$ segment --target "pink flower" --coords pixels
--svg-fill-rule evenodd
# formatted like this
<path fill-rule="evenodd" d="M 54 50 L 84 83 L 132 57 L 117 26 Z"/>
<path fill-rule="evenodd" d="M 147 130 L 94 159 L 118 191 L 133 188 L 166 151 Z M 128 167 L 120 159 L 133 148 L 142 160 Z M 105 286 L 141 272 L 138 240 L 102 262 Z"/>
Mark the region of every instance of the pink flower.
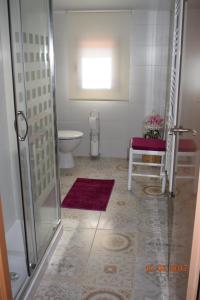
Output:
<path fill-rule="evenodd" d="M 145 123 L 146 127 L 149 127 L 147 126 L 157 128 L 159 129 L 163 127 L 164 123 L 164 119 L 158 114 L 154 114 L 150 115 L 147 119 Z"/>

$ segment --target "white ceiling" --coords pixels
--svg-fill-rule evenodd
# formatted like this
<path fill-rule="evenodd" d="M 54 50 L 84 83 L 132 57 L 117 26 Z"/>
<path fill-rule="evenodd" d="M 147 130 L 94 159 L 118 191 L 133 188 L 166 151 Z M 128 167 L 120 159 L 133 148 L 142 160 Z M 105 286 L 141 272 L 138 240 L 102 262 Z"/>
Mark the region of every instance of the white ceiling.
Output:
<path fill-rule="evenodd" d="M 122 9 L 150 9 L 154 10 L 161 9 L 170 9 L 172 0 L 53 0 L 54 10 L 98 10 L 111 9 L 115 10 Z"/>

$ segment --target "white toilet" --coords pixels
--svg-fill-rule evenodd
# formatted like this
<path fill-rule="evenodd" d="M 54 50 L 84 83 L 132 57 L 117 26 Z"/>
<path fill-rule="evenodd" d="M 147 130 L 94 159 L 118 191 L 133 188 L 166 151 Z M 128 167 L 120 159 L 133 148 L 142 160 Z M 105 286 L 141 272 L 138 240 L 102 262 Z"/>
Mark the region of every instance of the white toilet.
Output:
<path fill-rule="evenodd" d="M 69 168 L 73 168 L 74 166 L 74 161 L 72 153 L 79 145 L 83 136 L 83 133 L 79 131 L 65 130 L 60 130 L 58 131 L 59 147 L 59 162 L 60 168 L 68 169 Z"/>

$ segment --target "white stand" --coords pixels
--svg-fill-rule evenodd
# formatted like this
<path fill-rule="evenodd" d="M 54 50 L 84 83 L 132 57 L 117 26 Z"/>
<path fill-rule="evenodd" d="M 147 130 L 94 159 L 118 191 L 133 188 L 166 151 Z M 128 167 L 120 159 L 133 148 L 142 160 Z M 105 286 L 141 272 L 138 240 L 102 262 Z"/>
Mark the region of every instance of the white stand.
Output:
<path fill-rule="evenodd" d="M 137 150 L 132 148 L 132 146 L 130 146 L 129 153 L 129 161 L 128 180 L 128 190 L 131 191 L 132 187 L 132 179 L 134 176 L 137 177 L 143 177 L 156 178 L 160 178 L 162 182 L 162 193 L 164 193 L 166 188 L 166 176 L 164 170 L 164 163 L 165 151 L 157 151 L 141 150 Z M 160 168 L 160 172 L 159 175 L 157 175 L 149 173 L 148 174 L 140 173 L 133 172 L 133 166 L 147 166 L 152 167 L 152 166 Z M 139 162 L 136 160 L 134 160 L 135 155 L 139 155 L 140 156 L 145 155 L 160 156 L 162 157 L 161 162 L 162 163 L 153 163 Z"/>

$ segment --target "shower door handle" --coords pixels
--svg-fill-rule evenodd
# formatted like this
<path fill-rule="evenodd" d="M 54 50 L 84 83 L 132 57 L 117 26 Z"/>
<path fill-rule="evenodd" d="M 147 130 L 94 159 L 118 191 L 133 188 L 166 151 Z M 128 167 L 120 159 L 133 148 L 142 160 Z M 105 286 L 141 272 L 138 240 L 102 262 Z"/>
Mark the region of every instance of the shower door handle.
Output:
<path fill-rule="evenodd" d="M 171 128 L 169 131 L 169 135 L 178 134 L 188 133 L 192 133 L 193 136 L 196 136 L 198 132 L 194 129 L 185 128 L 179 127 L 173 127 L 175 128 Z"/>
<path fill-rule="evenodd" d="M 17 114 L 17 119 L 20 115 L 22 117 L 25 122 L 26 128 L 25 132 L 23 136 L 20 136 L 18 133 L 18 140 L 21 141 L 25 141 L 26 138 L 28 133 L 28 123 L 24 113 L 22 112 L 24 111 L 18 111 Z M 15 122 L 15 128 L 17 128 L 16 123 L 18 122 Z"/>

